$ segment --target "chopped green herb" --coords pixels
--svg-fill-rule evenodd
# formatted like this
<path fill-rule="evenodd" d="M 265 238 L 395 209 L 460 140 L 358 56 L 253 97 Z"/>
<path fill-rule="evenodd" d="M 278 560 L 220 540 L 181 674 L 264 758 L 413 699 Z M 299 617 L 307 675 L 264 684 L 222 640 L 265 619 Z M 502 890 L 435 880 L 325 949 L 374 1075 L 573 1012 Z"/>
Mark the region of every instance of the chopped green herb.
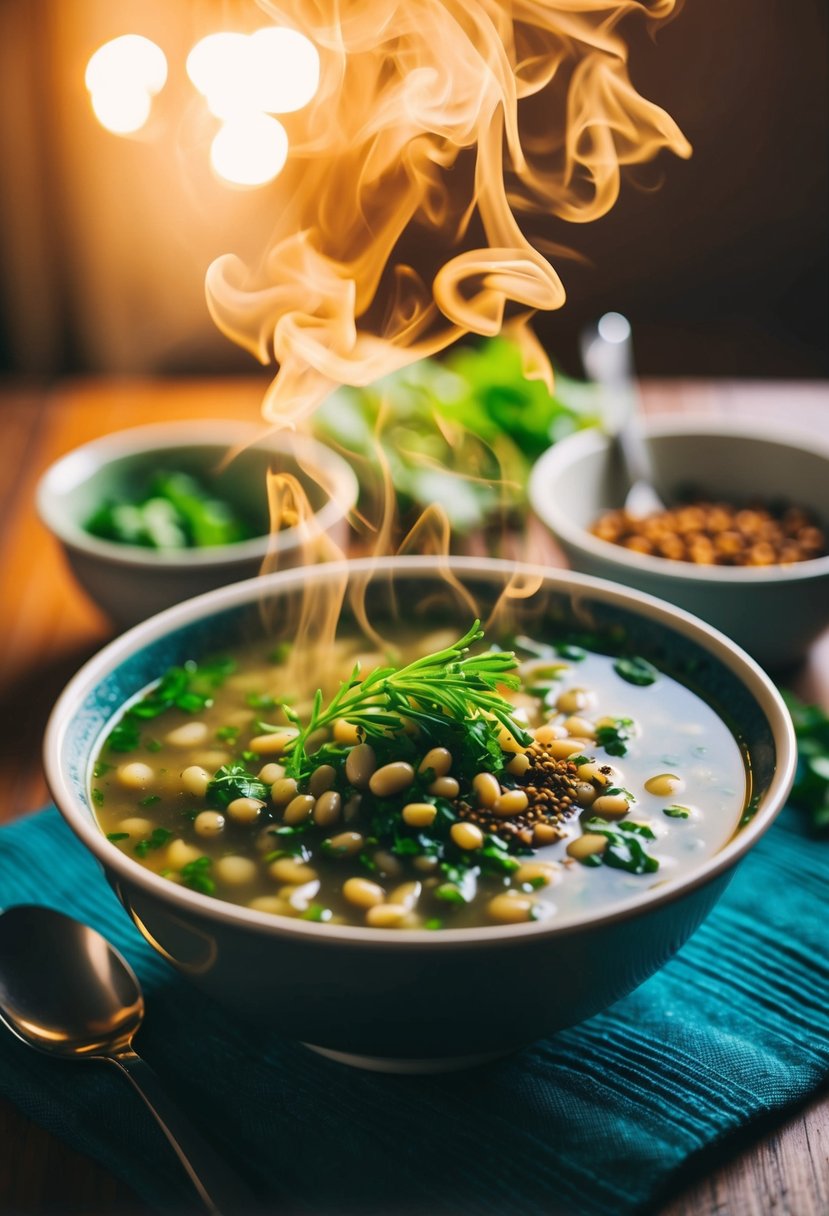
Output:
<path fill-rule="evenodd" d="M 656 682 L 659 677 L 659 672 L 652 664 L 643 658 L 635 656 L 618 658 L 613 662 L 614 669 L 620 677 L 629 683 L 638 686 L 647 686 Z"/>
<path fill-rule="evenodd" d="M 431 931 L 436 931 L 440 930 L 444 927 L 444 923 L 440 918 L 434 917 L 426 920 L 423 925 L 424 929 Z"/>
<path fill-rule="evenodd" d="M 556 646 L 556 651 L 561 657 L 570 661 L 579 662 L 587 658 L 587 651 L 579 646 L 567 643 L 563 643 Z"/>
<path fill-rule="evenodd" d="M 95 764 L 93 770 L 93 775 L 95 778 L 99 778 L 105 775 L 112 770 L 114 766 L 105 762 L 98 760 Z"/>
<path fill-rule="evenodd" d="M 496 837 L 489 836 L 483 847 L 475 853 L 475 859 L 480 862 L 481 869 L 486 872 L 498 874 L 511 874 L 518 870 L 521 864 L 515 857 L 509 855 L 503 842 Z"/>
<path fill-rule="evenodd" d="M 115 726 L 108 736 L 107 745 L 112 751 L 123 753 L 135 750 L 139 745 L 140 739 L 139 730 L 128 714 Z"/>
<path fill-rule="evenodd" d="M 462 905 L 468 902 L 468 901 L 461 888 L 452 883 L 444 883 L 437 887 L 433 893 L 435 898 L 446 903 L 458 905 Z"/>
<path fill-rule="evenodd" d="M 220 741 L 234 743 L 238 738 L 241 732 L 241 728 L 237 726 L 224 726 L 217 729 L 215 733 L 215 738 Z"/>
<path fill-rule="evenodd" d="M 592 758 L 584 754 L 578 754 L 576 755 L 567 757 L 568 761 L 578 766 L 593 762 Z"/>
<path fill-rule="evenodd" d="M 598 817 L 594 817 L 587 820 L 584 825 L 584 831 L 604 835 L 609 843 L 602 854 L 592 854 L 585 862 L 592 866 L 605 865 L 635 874 L 653 873 L 659 868 L 658 860 L 646 852 L 639 837 L 649 840 L 655 839 L 655 833 L 647 825 L 628 822 L 620 823 L 611 823 Z"/>
<path fill-rule="evenodd" d="M 155 794 L 151 794 L 140 800 L 138 805 L 145 807 L 153 805 L 161 800 L 160 796 Z"/>
<path fill-rule="evenodd" d="M 91 794 L 93 802 L 98 806 L 104 805 L 104 795 L 103 791 L 96 787 L 91 789 Z"/>
<path fill-rule="evenodd" d="M 603 724 L 596 729 L 596 743 L 610 755 L 622 757 L 626 755 L 628 750 L 628 744 L 634 733 L 634 724 L 633 719 L 626 717 L 615 717 L 610 724 Z"/>
<path fill-rule="evenodd" d="M 162 750 L 163 744 L 155 739 L 151 738 L 146 741 L 145 745 L 147 750 L 153 753 L 156 753 Z"/>
<path fill-rule="evenodd" d="M 679 819 L 686 819 L 690 817 L 690 809 L 686 807 L 678 805 L 671 805 L 661 809 L 663 814 L 670 818 Z"/>
<path fill-rule="evenodd" d="M 212 866 L 212 859 L 205 855 L 185 864 L 181 869 L 180 873 L 183 884 L 193 890 L 204 894 L 211 895 L 215 893 L 216 885 L 209 872 Z"/>
<path fill-rule="evenodd" d="M 629 790 L 623 787 L 613 786 L 604 791 L 607 796 L 620 795 L 626 798 L 631 803 L 635 803 L 637 800 L 634 794 Z"/>
<path fill-rule="evenodd" d="M 117 842 L 123 840 L 129 839 L 129 833 L 122 832 L 107 833 L 107 839 L 111 842 Z"/>
<path fill-rule="evenodd" d="M 244 797 L 254 798 L 265 802 L 268 797 L 268 787 L 253 774 L 248 772 L 243 763 L 234 761 L 219 768 L 208 785 L 206 793 L 206 801 L 213 806 L 225 808 L 236 799 Z"/>
<path fill-rule="evenodd" d="M 293 648 L 293 642 L 285 640 L 275 646 L 270 653 L 268 657 L 271 663 L 278 665 L 284 664 L 287 660 L 291 653 Z"/>
<path fill-rule="evenodd" d="M 137 842 L 134 848 L 135 853 L 140 857 L 145 857 L 149 851 L 160 849 L 172 838 L 173 834 L 171 831 L 162 827 L 156 827 L 149 836 Z"/>
<path fill-rule="evenodd" d="M 331 920 L 333 915 L 331 910 L 317 903 L 311 903 L 305 911 L 301 914 L 300 919 L 315 922 L 327 922 Z"/>

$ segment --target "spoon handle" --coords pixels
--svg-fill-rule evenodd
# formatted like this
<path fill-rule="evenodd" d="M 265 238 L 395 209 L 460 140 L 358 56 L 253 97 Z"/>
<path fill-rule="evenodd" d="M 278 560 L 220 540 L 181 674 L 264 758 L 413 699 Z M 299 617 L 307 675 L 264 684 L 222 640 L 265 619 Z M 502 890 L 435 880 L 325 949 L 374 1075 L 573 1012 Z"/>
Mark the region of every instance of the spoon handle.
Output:
<path fill-rule="evenodd" d="M 145 1061 L 132 1050 L 128 1049 L 103 1058 L 117 1066 L 127 1077 L 153 1115 L 188 1175 L 206 1210 L 213 1216 L 247 1216 L 258 1209 L 257 1201 L 240 1180 L 222 1163 L 214 1148 L 207 1143 L 166 1093 L 156 1074 Z"/>

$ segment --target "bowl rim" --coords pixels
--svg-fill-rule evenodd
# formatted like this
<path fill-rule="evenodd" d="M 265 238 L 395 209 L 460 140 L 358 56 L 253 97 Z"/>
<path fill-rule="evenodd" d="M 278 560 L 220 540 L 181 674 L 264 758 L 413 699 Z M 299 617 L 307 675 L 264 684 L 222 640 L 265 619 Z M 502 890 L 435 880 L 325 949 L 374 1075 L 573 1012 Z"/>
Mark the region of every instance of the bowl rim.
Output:
<path fill-rule="evenodd" d="M 111 461 L 180 447 L 221 449 L 225 453 L 237 448 L 241 451 L 254 447 L 281 454 L 287 447 L 324 467 L 332 481 L 331 491 L 313 517 L 321 534 L 325 534 L 350 513 L 357 501 L 360 485 L 350 464 L 329 446 L 314 438 L 252 422 L 229 419 L 180 419 L 132 427 L 96 437 L 62 455 L 45 469 L 36 486 L 35 499 L 40 520 L 67 548 L 110 563 L 143 570 L 237 565 L 263 558 L 271 551 L 289 552 L 300 548 L 308 540 L 307 529 L 295 526 L 280 531 L 276 536 L 266 533 L 231 544 L 164 551 L 107 540 L 88 533 L 59 508 L 56 485 L 77 465 L 82 466 L 70 493 Z"/>
<path fill-rule="evenodd" d="M 531 470 L 528 486 L 529 503 L 541 521 L 565 544 L 582 551 L 610 566 L 638 571 L 650 577 L 689 583 L 742 586 L 770 582 L 801 582 L 825 577 L 829 572 L 829 554 L 787 566 L 749 567 L 703 566 L 678 560 L 641 554 L 595 536 L 578 523 L 552 499 L 548 488 L 558 472 L 575 460 L 607 449 L 612 439 L 598 427 L 592 427 L 565 437 L 541 455 Z M 642 421 L 645 437 L 664 438 L 687 436 L 733 439 L 757 439 L 777 444 L 793 451 L 825 458 L 829 478 L 829 445 L 818 436 L 802 430 L 783 428 L 778 424 L 754 420 L 743 425 L 732 420 L 695 415 L 648 414 Z"/>
<path fill-rule="evenodd" d="M 378 574 L 405 578 L 439 574 L 434 558 L 414 556 L 382 559 L 369 558 L 303 567 L 224 586 L 163 611 L 112 640 L 74 675 L 57 701 L 48 722 L 44 742 L 44 767 L 53 798 L 69 826 L 105 869 L 171 907 L 237 928 L 297 940 L 336 942 L 342 946 L 387 948 L 392 941 L 404 949 L 473 947 L 504 939 L 577 933 L 638 915 L 644 909 L 661 906 L 684 896 L 729 870 L 770 826 L 786 800 L 794 779 L 797 755 L 793 724 L 780 694 L 762 668 L 726 636 L 699 619 L 652 596 L 596 578 L 541 565 L 496 559 L 455 557 L 447 559 L 448 570 L 460 576 L 506 582 L 511 576 L 539 577 L 563 590 L 622 605 L 689 636 L 740 677 L 765 714 L 774 738 L 778 761 L 764 805 L 720 850 L 690 873 L 644 892 L 611 911 L 573 915 L 549 922 L 430 931 L 323 925 L 280 917 L 232 904 L 173 884 L 134 861 L 108 841 L 89 810 L 80 802 L 61 766 L 62 747 L 77 704 L 82 704 L 103 676 L 144 646 L 173 630 L 223 611 L 291 591 L 311 581 Z"/>

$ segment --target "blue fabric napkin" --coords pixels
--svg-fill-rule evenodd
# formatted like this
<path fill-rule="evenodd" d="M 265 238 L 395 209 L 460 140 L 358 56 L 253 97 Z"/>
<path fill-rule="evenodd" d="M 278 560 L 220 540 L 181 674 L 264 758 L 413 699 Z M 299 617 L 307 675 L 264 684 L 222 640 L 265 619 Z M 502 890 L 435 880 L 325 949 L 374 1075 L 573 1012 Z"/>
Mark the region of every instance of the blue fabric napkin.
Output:
<path fill-rule="evenodd" d="M 710 1170 L 723 1145 L 756 1136 L 764 1120 L 812 1094 L 829 1075 L 829 845 L 809 839 L 794 812 L 787 811 L 745 860 L 716 911 L 672 961 L 638 990 L 599 1016 L 487 1068 L 439 1077 L 403 1078 L 362 1073 L 322 1059 L 296 1044 L 256 1034 L 195 992 L 143 942 L 110 892 L 96 864 L 52 809 L 0 830 L 0 905 L 39 901 L 76 916 L 102 930 L 132 963 L 146 992 L 149 1014 L 137 1044 L 181 1105 L 274 1213 L 426 1214 L 618 1216 L 643 1210 L 668 1193 L 680 1170 Z M 97 1159 L 160 1211 L 192 1208 L 189 1187 L 159 1133 L 123 1079 L 102 1064 L 57 1062 L 34 1053 L 0 1029 L 0 1091 L 37 1122 Z"/>

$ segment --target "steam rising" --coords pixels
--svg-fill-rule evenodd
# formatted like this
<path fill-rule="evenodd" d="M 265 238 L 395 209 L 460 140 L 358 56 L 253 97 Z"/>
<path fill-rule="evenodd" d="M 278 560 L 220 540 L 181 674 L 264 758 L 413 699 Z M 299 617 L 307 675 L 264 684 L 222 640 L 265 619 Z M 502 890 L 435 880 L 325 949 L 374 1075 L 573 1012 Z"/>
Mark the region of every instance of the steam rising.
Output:
<path fill-rule="evenodd" d="M 316 44 L 321 58 L 320 88 L 313 106 L 291 118 L 289 161 L 273 192 L 276 227 L 259 266 L 247 267 L 233 254 L 217 259 L 207 274 L 210 309 L 220 329 L 264 363 L 279 364 L 264 404 L 269 420 L 285 422 L 309 414 L 338 384 L 365 385 L 414 360 L 436 352 L 466 333 L 495 335 L 509 316 L 521 326 L 537 309 L 556 309 L 564 303 L 564 287 L 552 263 L 525 236 L 517 217 L 550 214 L 571 222 L 586 222 L 605 214 L 618 197 L 622 167 L 646 161 L 663 149 L 688 157 L 691 148 L 669 115 L 637 94 L 627 74 L 627 48 L 617 27 L 630 14 L 657 23 L 671 17 L 680 0 L 325 0 L 260 0 L 277 24 L 300 30 Z M 532 374 L 544 374 L 543 363 L 534 351 Z"/>

